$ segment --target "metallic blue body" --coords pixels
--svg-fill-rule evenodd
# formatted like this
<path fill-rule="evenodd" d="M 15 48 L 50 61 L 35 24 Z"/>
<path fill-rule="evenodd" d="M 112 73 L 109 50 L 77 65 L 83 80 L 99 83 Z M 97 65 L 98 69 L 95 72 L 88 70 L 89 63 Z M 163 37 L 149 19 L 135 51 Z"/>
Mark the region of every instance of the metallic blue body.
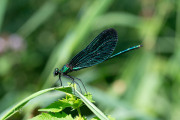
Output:
<path fill-rule="evenodd" d="M 109 57 L 108 59 L 112 58 L 126 52 L 136 49 L 142 47 L 142 45 L 138 45 L 131 47 L 117 53 Z"/>

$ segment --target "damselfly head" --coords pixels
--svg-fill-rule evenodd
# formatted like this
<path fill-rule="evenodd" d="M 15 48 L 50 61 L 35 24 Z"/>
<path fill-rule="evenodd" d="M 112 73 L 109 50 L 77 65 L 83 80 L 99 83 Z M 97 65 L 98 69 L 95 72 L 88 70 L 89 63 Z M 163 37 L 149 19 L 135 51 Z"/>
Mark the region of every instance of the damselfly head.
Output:
<path fill-rule="evenodd" d="M 54 72 L 54 76 L 57 76 L 59 73 L 59 69 L 57 68 L 55 68 Z"/>

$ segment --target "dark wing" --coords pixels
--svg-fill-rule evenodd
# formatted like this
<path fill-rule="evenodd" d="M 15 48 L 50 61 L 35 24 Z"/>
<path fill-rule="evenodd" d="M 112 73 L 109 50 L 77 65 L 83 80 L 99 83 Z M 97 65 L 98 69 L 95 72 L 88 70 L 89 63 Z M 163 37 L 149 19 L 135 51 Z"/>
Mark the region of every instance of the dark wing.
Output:
<path fill-rule="evenodd" d="M 88 67 L 98 64 L 104 61 L 110 57 L 110 56 L 113 52 L 115 48 L 116 44 L 118 40 L 117 34 L 115 30 L 113 29 L 107 29 L 98 35 L 87 47 L 80 52 L 70 61 L 69 66 L 73 67 L 72 68 L 72 70 L 77 70 Z"/>

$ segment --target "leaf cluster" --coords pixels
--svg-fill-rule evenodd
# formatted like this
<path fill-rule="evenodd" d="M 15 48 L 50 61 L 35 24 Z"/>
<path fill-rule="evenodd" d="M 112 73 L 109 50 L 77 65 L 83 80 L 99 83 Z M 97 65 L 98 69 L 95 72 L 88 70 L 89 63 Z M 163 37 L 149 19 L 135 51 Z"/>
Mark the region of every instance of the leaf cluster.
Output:
<path fill-rule="evenodd" d="M 48 119 L 59 120 L 85 120 L 87 119 L 83 116 L 82 118 L 80 111 L 80 107 L 83 106 L 83 101 L 79 98 L 72 94 L 66 93 L 66 97 L 54 102 L 48 106 L 42 109 L 37 110 L 43 112 L 39 115 L 29 120 L 50 120 Z M 73 109 L 71 110 L 77 110 L 79 115 L 78 115 L 74 118 L 73 118 L 70 113 L 69 115 L 62 111 L 66 108 L 67 108 L 70 107 Z M 85 95 L 87 99 L 91 102 L 94 102 L 92 98 L 92 95 L 88 93 L 88 94 Z M 95 117 L 93 118 L 91 119 L 93 120 L 97 120 L 100 118 Z"/>

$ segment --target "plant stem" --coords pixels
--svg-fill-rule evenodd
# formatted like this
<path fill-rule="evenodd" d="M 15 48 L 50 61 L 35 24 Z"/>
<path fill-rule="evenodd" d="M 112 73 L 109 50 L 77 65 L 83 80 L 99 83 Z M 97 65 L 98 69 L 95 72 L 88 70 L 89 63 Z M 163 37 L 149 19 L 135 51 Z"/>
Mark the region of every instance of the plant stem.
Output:
<path fill-rule="evenodd" d="M 45 89 L 37 92 L 27 97 L 11 108 L 3 115 L 2 116 L 0 119 L 3 120 L 7 119 L 8 118 L 17 112 L 27 103 L 32 99 L 42 94 L 46 93 L 50 91 L 56 90 L 63 91 L 67 91 L 65 90 L 71 87 L 66 86 L 68 87 L 58 87 Z"/>
<path fill-rule="evenodd" d="M 81 118 L 81 113 L 80 108 L 77 108 L 78 113 L 80 118 Z"/>

